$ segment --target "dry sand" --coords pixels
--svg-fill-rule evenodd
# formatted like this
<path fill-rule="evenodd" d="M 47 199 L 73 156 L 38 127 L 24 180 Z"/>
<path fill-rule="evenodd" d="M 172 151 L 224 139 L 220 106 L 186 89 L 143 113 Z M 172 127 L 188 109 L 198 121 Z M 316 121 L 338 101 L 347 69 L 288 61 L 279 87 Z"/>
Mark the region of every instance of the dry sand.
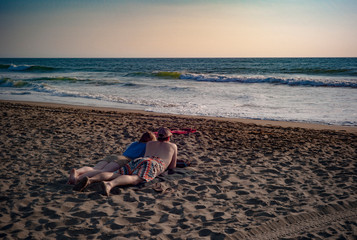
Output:
<path fill-rule="evenodd" d="M 357 128 L 272 122 L 262 122 L 180 116 L 128 111 L 116 111 L 108 109 L 95 109 L 45 104 L 4 102 L 0 101 L 1 170 L 0 199 L 0 238 L 9 239 L 65 239 L 69 238 L 88 239 L 245 239 L 357 239 Z M 84 192 L 76 192 L 66 183 L 70 169 L 94 164 L 108 155 L 121 153 L 127 144 L 135 140 L 146 130 L 156 131 L 161 125 L 171 128 L 196 128 L 198 132 L 188 135 L 175 135 L 173 140 L 178 146 L 180 159 L 188 159 L 194 164 L 190 167 L 178 169 L 147 184 L 134 187 L 116 188 L 109 197 L 100 195 L 95 184 Z M 155 183 L 160 183 L 166 188 L 172 188 L 173 192 L 163 193 L 157 192 L 151 187 Z"/>

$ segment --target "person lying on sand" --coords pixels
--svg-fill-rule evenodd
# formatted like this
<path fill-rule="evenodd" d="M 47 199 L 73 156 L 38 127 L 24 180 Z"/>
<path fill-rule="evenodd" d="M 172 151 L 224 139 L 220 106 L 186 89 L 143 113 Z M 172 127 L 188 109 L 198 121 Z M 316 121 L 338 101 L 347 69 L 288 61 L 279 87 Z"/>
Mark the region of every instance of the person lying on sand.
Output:
<path fill-rule="evenodd" d="M 90 178 L 88 177 L 83 178 L 74 188 L 74 190 L 82 191 L 89 185 L 95 182 L 106 181 L 101 184 L 103 193 L 108 196 L 112 188 L 116 186 L 129 185 L 136 185 L 144 181 L 149 182 L 162 173 L 167 169 L 173 169 L 176 167 L 177 157 L 177 148 L 176 144 L 170 142 L 170 138 L 172 134 L 168 128 L 161 127 L 158 131 L 158 141 L 152 141 L 147 143 L 146 147 L 145 156 L 134 160 L 122 167 L 118 171 L 112 172 L 102 172 Z"/>
<path fill-rule="evenodd" d="M 117 170 L 128 162 L 134 159 L 143 157 L 145 153 L 146 143 L 150 141 L 156 141 L 156 137 L 154 133 L 148 131 L 141 136 L 140 140 L 132 143 L 127 147 L 123 154 L 123 156 L 119 156 L 111 160 L 105 159 L 96 164 L 94 167 L 85 166 L 81 168 L 77 169 L 71 169 L 68 184 L 76 184 L 85 177 L 91 177 L 99 173 L 104 172 L 113 172 Z"/>

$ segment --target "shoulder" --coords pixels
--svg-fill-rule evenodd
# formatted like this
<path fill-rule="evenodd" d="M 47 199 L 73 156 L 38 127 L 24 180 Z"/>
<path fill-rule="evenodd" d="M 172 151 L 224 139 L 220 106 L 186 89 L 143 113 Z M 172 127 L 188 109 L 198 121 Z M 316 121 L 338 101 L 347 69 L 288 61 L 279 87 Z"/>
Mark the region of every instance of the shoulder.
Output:
<path fill-rule="evenodd" d="M 174 143 L 168 143 L 175 149 L 177 149 L 177 145 Z"/>
<path fill-rule="evenodd" d="M 170 142 L 166 141 L 168 142 L 165 142 L 163 143 L 169 146 L 176 147 L 178 146 L 174 143 Z"/>
<path fill-rule="evenodd" d="M 150 141 L 144 144 L 148 145 L 152 145 L 156 144 L 157 141 Z"/>

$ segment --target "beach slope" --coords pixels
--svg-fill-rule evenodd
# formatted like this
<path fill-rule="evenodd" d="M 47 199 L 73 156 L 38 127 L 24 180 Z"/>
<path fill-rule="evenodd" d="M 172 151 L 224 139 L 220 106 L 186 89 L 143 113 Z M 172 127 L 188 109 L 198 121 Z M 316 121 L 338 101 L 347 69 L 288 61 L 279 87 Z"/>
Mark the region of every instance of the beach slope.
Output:
<path fill-rule="evenodd" d="M 19 103 L 0 101 L 0 159 L 1 163 L 0 206 L 0 237 L 6 239 L 19 239 L 29 237 L 35 239 L 65 239 L 69 238 L 86 239 L 130 238 L 135 239 L 284 239 L 304 237 L 311 239 L 355 239 L 357 235 L 357 141 L 356 128 L 344 128 L 325 126 L 299 126 L 289 123 L 282 124 L 274 123 L 182 116 L 118 110 L 30 103 Z M 116 188 L 109 197 L 100 195 L 94 186 L 83 192 L 72 191 L 72 186 L 66 184 L 69 171 L 73 168 L 94 164 L 108 155 L 120 155 L 127 144 L 136 140 L 146 130 L 156 131 L 161 125 L 173 129 L 192 128 L 198 131 L 187 135 L 174 135 L 172 141 L 178 145 L 179 159 L 188 160 L 193 164 L 189 167 L 181 168 L 154 181 L 170 191 L 162 192 L 155 191 L 150 183 L 141 186 Z"/>

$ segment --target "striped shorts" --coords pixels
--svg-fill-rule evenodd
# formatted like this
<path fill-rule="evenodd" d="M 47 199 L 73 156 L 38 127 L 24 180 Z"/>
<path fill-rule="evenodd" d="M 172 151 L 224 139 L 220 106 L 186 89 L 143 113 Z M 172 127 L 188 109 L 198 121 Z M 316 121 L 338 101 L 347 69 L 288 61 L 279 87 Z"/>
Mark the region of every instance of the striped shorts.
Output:
<path fill-rule="evenodd" d="M 147 182 L 148 182 L 152 180 L 157 176 L 164 172 L 165 170 L 165 164 L 160 158 L 156 157 L 144 157 L 142 158 L 138 158 L 131 161 L 127 164 L 117 170 L 116 173 L 120 174 L 121 175 L 137 175 L 143 179 Z"/>

